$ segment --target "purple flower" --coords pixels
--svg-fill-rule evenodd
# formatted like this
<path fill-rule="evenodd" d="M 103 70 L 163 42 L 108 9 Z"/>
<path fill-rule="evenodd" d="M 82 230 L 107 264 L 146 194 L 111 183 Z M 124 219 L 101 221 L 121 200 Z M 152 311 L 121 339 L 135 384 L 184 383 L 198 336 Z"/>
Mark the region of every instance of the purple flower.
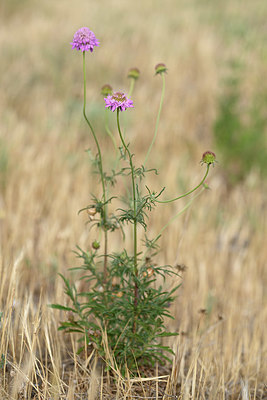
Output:
<path fill-rule="evenodd" d="M 94 34 L 90 29 L 86 27 L 82 27 L 76 31 L 73 38 L 73 42 L 69 43 L 72 45 L 72 49 L 75 49 L 84 51 L 88 51 L 93 52 L 93 50 L 95 46 L 99 46 L 99 42 L 96 38 Z"/>
<path fill-rule="evenodd" d="M 105 98 L 104 99 L 106 103 L 106 105 L 105 107 L 110 109 L 110 110 L 114 112 L 117 109 L 121 110 L 119 111 L 124 111 L 128 108 L 131 108 L 135 106 L 133 106 L 133 102 L 131 99 L 127 98 L 125 94 L 121 92 L 116 92 L 112 94 L 114 95 L 109 95 Z"/>

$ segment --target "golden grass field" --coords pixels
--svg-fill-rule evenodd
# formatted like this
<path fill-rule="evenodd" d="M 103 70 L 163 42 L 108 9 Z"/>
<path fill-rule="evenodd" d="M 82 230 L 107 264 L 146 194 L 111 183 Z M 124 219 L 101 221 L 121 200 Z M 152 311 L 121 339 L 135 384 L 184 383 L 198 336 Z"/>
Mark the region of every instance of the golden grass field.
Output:
<path fill-rule="evenodd" d="M 182 265 L 182 284 L 173 308 L 174 319 L 168 328 L 181 334 L 171 342 L 176 355 L 171 366 L 147 372 L 151 380 L 113 378 L 102 374 L 87 358 L 75 356 L 76 340 L 57 331 L 62 314 L 46 306 L 51 303 L 65 304 L 67 300 L 58 272 L 70 276 L 68 268 L 78 263 L 72 251 L 78 245 L 86 249 L 95 238 L 94 231 L 89 232 L 86 215 L 78 213 L 100 189 L 91 171 L 86 149 L 90 147 L 95 151 L 92 139 L 82 117 L 82 55 L 69 46 L 74 32 L 81 26 L 89 26 L 100 41 L 100 47 L 87 56 L 88 113 L 99 133 L 106 164 L 110 161 L 111 145 L 103 130 L 103 100 L 99 92 L 103 84 L 110 83 L 114 88 L 128 90 L 127 71 L 132 67 L 138 67 L 141 73 L 133 95 L 135 110 L 128 110 L 125 122 L 135 158 L 141 162 L 153 136 L 161 89 L 161 78 L 154 75 L 154 65 L 163 61 L 167 66 L 166 93 L 158 136 L 149 163 L 161 171 L 156 184 L 154 176 L 149 185 L 156 189 L 166 185 L 169 198 L 195 186 L 204 174 L 199 162 L 204 150 L 213 150 L 213 126 L 217 110 L 217 102 L 227 62 L 234 55 L 247 65 L 242 90 L 245 102 L 249 102 L 253 93 L 259 86 L 267 88 L 265 76 L 267 64 L 266 30 L 267 4 L 262 0 L 225 1 L 197 0 L 92 1 L 88 0 L 68 1 L 3 0 L 0 5 L 1 90 L 0 95 L 0 240 L 1 257 L 0 272 L 0 399 L 143 399 L 267 399 L 266 331 L 267 327 L 266 282 L 266 183 L 260 178 L 259 171 L 253 169 L 244 181 L 233 187 L 229 187 L 220 158 L 208 177 L 209 190 L 203 192 L 186 211 L 166 229 L 162 238 L 158 262 Z M 187 199 L 169 206 L 161 205 L 153 212 L 148 232 L 153 238 L 171 217 L 186 205 Z M 115 235 L 109 245 L 118 248 L 122 244 Z"/>

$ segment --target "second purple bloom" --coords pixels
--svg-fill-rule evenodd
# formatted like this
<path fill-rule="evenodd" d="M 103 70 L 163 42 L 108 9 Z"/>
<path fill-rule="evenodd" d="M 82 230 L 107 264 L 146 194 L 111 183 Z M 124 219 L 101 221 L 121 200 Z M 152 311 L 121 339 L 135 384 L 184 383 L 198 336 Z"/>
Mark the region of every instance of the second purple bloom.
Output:
<path fill-rule="evenodd" d="M 106 108 L 108 108 L 112 111 L 114 112 L 117 109 L 121 110 L 119 111 L 124 111 L 128 108 L 133 108 L 133 101 L 126 96 L 123 92 L 114 92 L 113 95 L 109 95 L 105 98 L 104 99 L 106 103 Z"/>

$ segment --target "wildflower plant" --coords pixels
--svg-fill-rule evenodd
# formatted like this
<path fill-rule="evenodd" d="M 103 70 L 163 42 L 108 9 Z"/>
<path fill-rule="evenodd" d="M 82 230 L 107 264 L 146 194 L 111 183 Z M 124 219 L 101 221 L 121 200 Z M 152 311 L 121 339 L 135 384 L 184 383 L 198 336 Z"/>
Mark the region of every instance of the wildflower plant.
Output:
<path fill-rule="evenodd" d="M 170 305 L 174 300 L 176 291 L 180 285 L 175 286 L 171 290 L 164 288 L 165 277 L 178 275 L 175 269 L 168 265 L 158 266 L 154 260 L 158 252 L 158 240 L 169 223 L 166 224 L 155 238 L 149 239 L 147 235 L 148 214 L 159 203 L 170 203 L 187 196 L 203 186 L 211 165 L 215 162 L 215 154 L 209 151 L 204 153 L 201 162 L 206 165 L 206 170 L 203 178 L 197 186 L 187 192 L 172 199 L 162 200 L 163 189 L 157 193 L 146 186 L 143 194 L 143 182 L 147 173 L 157 173 L 156 169 L 148 169 L 146 165 L 157 134 L 160 115 L 164 98 L 166 66 L 162 64 L 156 65 L 156 74 L 162 77 L 163 86 L 155 132 L 142 166 L 136 166 L 130 144 L 121 128 L 120 116 L 123 111 L 131 112 L 134 107 L 132 98 L 123 91 L 113 91 L 110 85 L 103 85 L 101 92 L 104 97 L 106 112 L 116 113 L 116 118 L 118 134 L 116 139 L 110 129 L 106 118 L 105 128 L 114 145 L 114 151 L 117 156 L 116 168 L 108 173 L 103 169 L 103 158 L 97 135 L 86 114 L 86 66 L 85 62 L 86 52 L 92 52 L 99 43 L 92 31 L 87 28 L 81 28 L 73 36 L 72 48 L 82 51 L 84 88 L 83 115 L 96 146 L 97 152 L 94 162 L 100 178 L 101 190 L 101 197 L 93 195 L 92 202 L 79 212 L 86 211 L 90 224 L 103 234 L 104 247 L 95 239 L 90 249 L 83 250 L 79 246 L 75 253 L 81 261 L 81 265 L 70 270 L 82 271 L 81 279 L 85 281 L 86 290 L 79 292 L 75 284 L 61 274 L 65 287 L 65 292 L 69 299 L 69 305 L 52 304 L 52 307 L 67 312 L 67 319 L 61 323 L 60 330 L 80 333 L 80 351 L 88 351 L 88 346 L 92 346 L 108 364 L 107 347 L 117 367 L 124 371 L 126 367 L 131 370 L 142 365 L 154 365 L 155 361 L 164 362 L 173 353 L 170 347 L 162 345 L 161 338 L 178 334 L 166 331 L 165 318 L 173 318 L 170 311 Z M 132 228 L 132 249 L 121 248 L 117 253 L 108 247 L 108 237 L 113 231 L 120 230 L 124 236 L 127 224 Z M 129 183 L 129 189 L 126 196 L 119 198 L 115 189 L 118 175 Z M 134 67 L 129 71 L 130 95 L 141 71 Z M 126 206 L 117 208 L 113 213 L 109 211 L 110 204 L 115 202 Z M 145 232 L 142 244 L 138 236 L 138 226 L 142 227 Z M 119 140 L 120 146 L 115 145 Z M 144 250 L 140 250 L 143 243 Z M 160 277 L 162 284 L 158 283 Z"/>

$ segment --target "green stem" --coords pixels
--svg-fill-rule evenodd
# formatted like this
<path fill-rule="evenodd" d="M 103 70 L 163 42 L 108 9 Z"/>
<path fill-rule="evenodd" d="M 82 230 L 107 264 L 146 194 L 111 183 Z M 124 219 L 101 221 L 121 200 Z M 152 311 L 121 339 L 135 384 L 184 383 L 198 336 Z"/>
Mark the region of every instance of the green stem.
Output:
<path fill-rule="evenodd" d="M 188 209 L 196 198 L 205 190 L 207 189 L 203 188 L 201 188 L 203 189 L 199 192 L 192 198 L 190 200 L 182 209 L 183 210 L 178 211 L 174 216 L 170 218 L 168 222 L 162 227 L 157 236 L 152 242 L 153 245 L 161 236 L 164 231 L 171 223 Z M 149 250 L 148 248 L 145 252 L 143 257 L 142 260 L 144 260 Z"/>
<path fill-rule="evenodd" d="M 115 171 L 117 167 L 119 162 L 120 156 L 120 155 L 116 142 L 115 138 L 111 131 L 109 127 L 109 111 L 106 107 L 105 112 L 105 129 L 108 135 L 111 139 L 115 150 L 116 156 L 115 169 Z"/>
<path fill-rule="evenodd" d="M 155 202 L 162 203 L 170 203 L 172 202 L 180 199 L 187 196 L 192 193 L 200 187 L 204 182 L 209 172 L 210 164 L 207 164 L 207 169 L 205 174 L 203 178 L 199 184 L 191 190 L 182 195 L 177 197 L 173 199 L 162 201 L 155 199 Z"/>
<path fill-rule="evenodd" d="M 162 72 L 162 74 L 160 74 L 162 78 L 162 90 L 160 102 L 158 113 L 156 121 L 155 130 L 153 138 L 146 155 L 143 166 L 144 164 L 144 167 L 148 159 L 152 148 L 156 139 L 157 135 L 160 118 L 162 108 L 165 92 L 165 76 Z"/>
<path fill-rule="evenodd" d="M 133 332 L 135 332 L 136 328 L 136 316 L 138 301 L 138 287 L 137 280 L 138 276 L 137 259 L 137 221 L 136 216 L 137 212 L 136 203 L 136 190 L 135 186 L 134 167 L 132 161 L 132 156 L 125 142 L 121 131 L 119 117 L 119 107 L 117 110 L 117 122 L 119 134 L 121 141 L 126 152 L 129 158 L 129 161 L 131 170 L 132 190 L 133 199 L 134 217 L 133 232 L 134 250 L 133 248 L 134 254 L 134 273 L 136 278 L 135 283 L 134 297 L 135 319 L 133 325 Z"/>
<path fill-rule="evenodd" d="M 174 220 L 188 209 L 196 198 L 205 190 L 207 189 L 203 188 L 202 189 L 199 193 L 198 193 L 186 204 L 184 208 L 177 213 L 172 217 L 170 219 L 161 229 L 158 235 L 155 240 L 156 242 L 160 236 L 161 236 L 163 232 Z"/>
<path fill-rule="evenodd" d="M 128 94 L 128 97 L 131 97 L 134 89 L 135 83 L 135 79 L 133 78 L 131 78 L 130 87 Z"/>
<path fill-rule="evenodd" d="M 103 193 L 103 200 L 104 204 L 103 208 L 104 238 L 105 238 L 104 243 L 105 241 L 104 248 L 104 282 L 106 282 L 107 274 L 107 242 L 108 240 L 107 235 L 106 224 L 107 214 L 106 195 L 105 181 L 104 178 L 102 158 L 100 146 L 93 128 L 86 114 L 86 79 L 85 56 L 85 51 L 83 51 L 83 67 L 84 89 L 84 94 L 83 111 L 83 115 L 90 129 L 94 139 L 97 148 L 98 156 L 98 168 L 100 173 Z"/>
<path fill-rule="evenodd" d="M 118 153 L 118 149 L 117 146 L 116 141 L 113 134 L 112 133 L 109 127 L 109 118 L 108 120 L 109 115 L 109 111 L 106 107 L 105 112 L 105 129 L 108 135 L 111 139 L 114 147 L 117 153 Z"/>

